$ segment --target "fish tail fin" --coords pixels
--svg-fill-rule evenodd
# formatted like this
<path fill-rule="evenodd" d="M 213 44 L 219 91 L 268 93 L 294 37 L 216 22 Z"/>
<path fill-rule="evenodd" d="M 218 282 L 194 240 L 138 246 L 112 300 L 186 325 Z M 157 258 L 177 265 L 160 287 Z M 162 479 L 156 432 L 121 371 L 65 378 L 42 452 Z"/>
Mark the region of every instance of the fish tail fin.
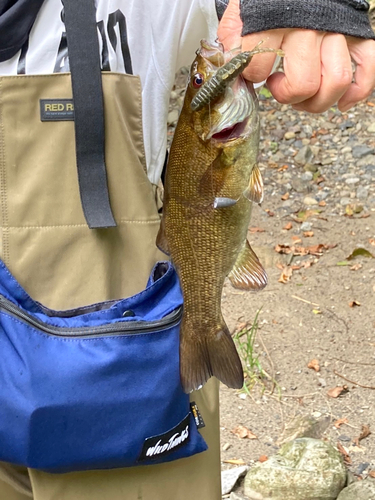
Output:
<path fill-rule="evenodd" d="M 231 388 L 242 389 L 244 381 L 242 364 L 230 333 L 222 318 L 222 322 L 210 330 L 212 331 L 208 333 L 204 325 L 200 326 L 201 333 L 194 330 L 194 335 L 189 335 L 188 325 L 183 323 L 181 327 L 180 360 L 180 366 L 181 382 L 185 392 L 189 393 L 202 387 L 212 375 Z"/>

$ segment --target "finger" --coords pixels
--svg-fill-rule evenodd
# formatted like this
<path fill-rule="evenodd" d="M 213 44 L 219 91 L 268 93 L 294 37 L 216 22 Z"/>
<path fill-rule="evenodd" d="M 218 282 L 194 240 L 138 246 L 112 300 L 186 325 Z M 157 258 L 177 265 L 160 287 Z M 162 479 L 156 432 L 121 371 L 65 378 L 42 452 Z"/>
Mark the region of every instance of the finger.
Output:
<path fill-rule="evenodd" d="M 275 73 L 268 78 L 267 84 L 274 97 L 281 103 L 299 103 L 315 95 L 319 90 L 321 82 L 321 72 L 320 49 L 324 33 L 310 30 L 292 30 L 283 39 L 282 48 L 285 52 L 284 63 L 284 73 Z"/>
<path fill-rule="evenodd" d="M 346 111 L 358 102 L 367 98 L 375 87 L 375 40 L 364 40 L 348 37 L 347 40 L 350 54 L 356 64 L 355 77 L 355 82 L 351 84 L 347 91 L 338 102 L 338 106 L 341 111 Z"/>
<path fill-rule="evenodd" d="M 350 86 L 353 78 L 352 65 L 346 38 L 342 34 L 327 33 L 322 40 L 321 49 L 321 82 L 319 90 L 313 97 L 303 101 L 294 107 L 299 110 L 304 110 L 313 113 L 320 113 L 325 111 L 337 102 L 346 92 Z"/>
<path fill-rule="evenodd" d="M 276 57 L 276 53 L 262 53 L 254 56 L 249 65 L 243 72 L 243 76 L 248 80 L 252 82 L 257 83 L 267 79 L 271 73 Z M 269 30 L 271 31 L 257 33 L 245 36 L 242 40 L 242 51 L 250 51 L 254 49 L 259 42 L 263 42 L 260 48 L 269 48 L 278 49 L 281 47 L 284 35 L 288 31 L 284 29 L 278 30 Z"/>
<path fill-rule="evenodd" d="M 217 35 L 219 40 L 224 46 L 225 51 L 229 51 L 236 48 L 241 46 L 241 36 L 243 25 L 240 15 L 240 9 L 239 0 L 230 0 L 230 1 L 219 24 Z"/>

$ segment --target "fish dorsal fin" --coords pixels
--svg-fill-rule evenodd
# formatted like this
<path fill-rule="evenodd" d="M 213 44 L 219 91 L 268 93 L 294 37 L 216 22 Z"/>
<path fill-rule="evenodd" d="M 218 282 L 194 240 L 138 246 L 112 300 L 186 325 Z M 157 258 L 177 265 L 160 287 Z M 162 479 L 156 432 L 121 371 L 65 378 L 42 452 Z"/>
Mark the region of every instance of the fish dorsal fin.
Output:
<path fill-rule="evenodd" d="M 164 217 L 163 215 L 160 226 L 156 240 L 156 244 L 159 249 L 160 250 L 167 255 L 170 256 L 169 246 L 166 238 L 165 231 L 165 226 Z"/>
<path fill-rule="evenodd" d="M 235 264 L 232 270 L 228 276 L 233 287 L 240 289 L 254 291 L 263 289 L 267 283 L 267 275 L 258 258 L 247 241 L 246 244 L 242 251 L 239 255 Z"/>
<path fill-rule="evenodd" d="M 244 192 L 244 196 L 251 201 L 257 203 L 261 203 L 263 200 L 263 181 L 261 173 L 259 168 L 256 163 L 252 170 L 248 187 L 246 189 Z"/>

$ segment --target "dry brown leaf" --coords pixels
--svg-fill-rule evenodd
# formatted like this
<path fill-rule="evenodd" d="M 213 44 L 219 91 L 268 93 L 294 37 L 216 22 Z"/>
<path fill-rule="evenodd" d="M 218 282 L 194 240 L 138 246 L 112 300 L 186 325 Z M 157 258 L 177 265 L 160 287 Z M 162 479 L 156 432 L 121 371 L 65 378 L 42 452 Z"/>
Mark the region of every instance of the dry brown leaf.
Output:
<path fill-rule="evenodd" d="M 285 201 L 289 199 L 290 195 L 288 192 L 286 193 L 282 196 L 281 197 L 282 200 Z"/>
<path fill-rule="evenodd" d="M 347 465 L 351 465 L 352 462 L 350 457 L 348 453 L 342 445 L 338 441 L 337 446 L 337 448 L 340 453 L 343 457 L 344 461 Z"/>
<path fill-rule="evenodd" d="M 284 165 L 277 170 L 278 172 L 282 172 L 288 169 L 289 167 L 288 165 Z"/>
<path fill-rule="evenodd" d="M 249 230 L 250 233 L 261 233 L 265 232 L 265 229 L 258 227 L 250 227 Z"/>
<path fill-rule="evenodd" d="M 368 104 L 367 105 L 371 107 L 374 107 L 375 105 L 375 104 L 370 101 L 366 103 Z"/>
<path fill-rule="evenodd" d="M 371 470 L 368 474 L 370 477 L 375 478 L 375 470 Z"/>
<path fill-rule="evenodd" d="M 257 436 L 254 434 L 247 428 L 245 426 L 239 425 L 231 431 L 234 434 L 241 439 L 246 439 L 244 438 L 253 439 L 257 439 Z"/>
<path fill-rule="evenodd" d="M 246 465 L 246 461 L 245 463 L 242 459 L 229 459 L 227 460 L 223 460 L 223 463 L 226 463 L 234 465 Z"/>
<path fill-rule="evenodd" d="M 370 244 L 374 246 L 375 246 L 375 238 L 370 238 L 369 241 Z"/>
<path fill-rule="evenodd" d="M 361 433 L 359 437 L 354 439 L 354 443 L 358 446 L 359 446 L 359 442 L 364 439 L 370 435 L 371 435 L 371 431 L 369 425 L 362 425 L 362 429 Z"/>
<path fill-rule="evenodd" d="M 338 429 L 344 424 L 348 423 L 348 419 L 346 418 L 340 418 L 342 419 L 338 419 L 335 423 L 334 421 L 334 426 Z"/>
<path fill-rule="evenodd" d="M 363 267 L 362 264 L 358 263 L 350 267 L 350 270 L 356 271 L 362 268 Z"/>
<path fill-rule="evenodd" d="M 331 389 L 327 391 L 327 394 L 329 397 L 336 398 L 343 394 L 344 394 L 348 391 L 348 387 L 345 385 L 343 386 L 339 386 Z"/>
<path fill-rule="evenodd" d="M 292 275 L 293 271 L 292 267 L 291 267 L 285 266 L 287 267 L 284 267 L 280 277 L 278 280 L 278 282 L 283 283 L 285 284 L 289 282 Z"/>
<path fill-rule="evenodd" d="M 271 217 L 273 217 L 275 215 L 274 212 L 270 211 L 272 210 L 266 209 L 265 208 L 265 212 Z"/>
<path fill-rule="evenodd" d="M 283 228 L 285 230 L 291 230 L 293 226 L 291 222 L 287 223 Z"/>
<path fill-rule="evenodd" d="M 326 202 L 323 200 L 321 201 L 320 201 L 318 205 L 321 207 L 325 207 L 326 206 Z"/>
<path fill-rule="evenodd" d="M 302 241 L 299 236 L 294 235 L 290 238 L 296 243 L 298 243 L 302 242 Z"/>
<path fill-rule="evenodd" d="M 313 369 L 317 372 L 321 371 L 320 370 L 320 368 L 319 361 L 316 359 L 314 359 L 310 361 L 307 366 L 308 368 Z"/>
<path fill-rule="evenodd" d="M 303 234 L 304 237 L 312 237 L 314 236 L 314 232 L 312 231 L 305 231 Z"/>
<path fill-rule="evenodd" d="M 349 303 L 349 307 L 353 307 L 362 305 L 358 302 L 359 301 L 354 300 L 350 302 Z"/>
<path fill-rule="evenodd" d="M 268 456 L 264 455 L 261 455 L 258 460 L 261 463 L 263 463 L 267 461 L 268 460 Z"/>

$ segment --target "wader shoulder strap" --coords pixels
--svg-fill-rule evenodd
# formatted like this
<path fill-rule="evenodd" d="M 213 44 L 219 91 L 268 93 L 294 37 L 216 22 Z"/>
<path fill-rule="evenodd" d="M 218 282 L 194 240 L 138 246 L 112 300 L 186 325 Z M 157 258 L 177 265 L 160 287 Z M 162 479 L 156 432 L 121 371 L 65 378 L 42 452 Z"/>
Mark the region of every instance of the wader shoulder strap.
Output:
<path fill-rule="evenodd" d="M 85 218 L 90 228 L 100 228 L 117 226 L 110 207 L 104 152 L 104 111 L 99 46 L 96 19 L 96 12 L 94 0 L 63 0 L 65 13 L 65 22 L 71 74 L 74 105 L 77 167 L 81 200 Z"/>

